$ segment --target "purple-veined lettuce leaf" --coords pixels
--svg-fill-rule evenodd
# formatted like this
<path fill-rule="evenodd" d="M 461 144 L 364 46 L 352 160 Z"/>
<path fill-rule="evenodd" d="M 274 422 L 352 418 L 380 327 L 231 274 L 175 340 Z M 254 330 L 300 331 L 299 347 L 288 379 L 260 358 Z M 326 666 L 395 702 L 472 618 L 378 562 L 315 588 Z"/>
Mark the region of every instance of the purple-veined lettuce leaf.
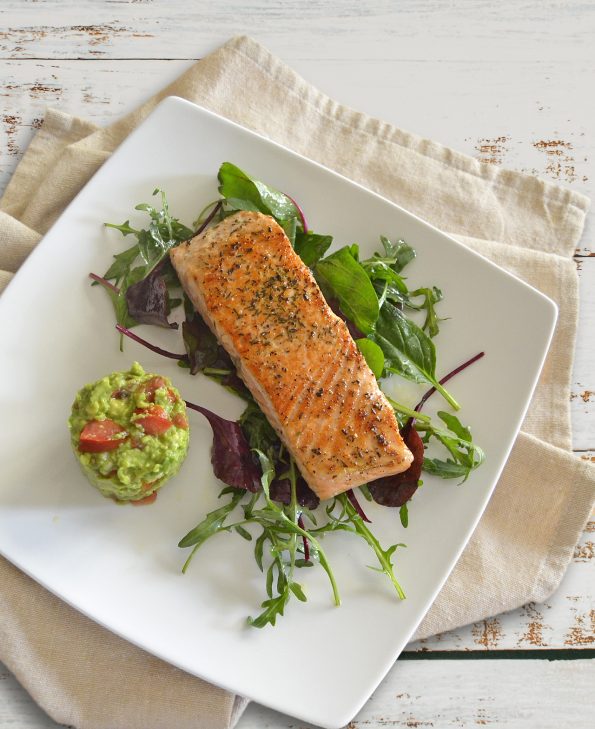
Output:
<path fill-rule="evenodd" d="M 187 407 L 200 413 L 208 420 L 213 432 L 213 441 L 211 453 L 211 461 L 215 476 L 228 485 L 236 488 L 245 489 L 254 493 L 261 489 L 261 474 L 254 460 L 247 440 L 238 422 L 228 420 L 201 406 L 186 401 Z"/>
<path fill-rule="evenodd" d="M 169 313 L 169 296 L 166 282 L 162 272 L 162 262 L 144 278 L 128 287 L 125 293 L 126 302 L 129 314 L 137 323 L 149 324 L 169 328 L 178 328 L 178 324 L 169 322 L 167 317 Z"/>

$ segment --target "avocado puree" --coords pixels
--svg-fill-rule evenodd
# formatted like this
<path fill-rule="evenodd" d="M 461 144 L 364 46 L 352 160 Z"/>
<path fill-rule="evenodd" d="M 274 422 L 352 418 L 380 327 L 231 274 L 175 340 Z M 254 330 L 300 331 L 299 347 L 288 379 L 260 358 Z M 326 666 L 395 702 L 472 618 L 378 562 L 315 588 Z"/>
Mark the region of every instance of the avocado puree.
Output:
<path fill-rule="evenodd" d="M 171 477 L 177 473 L 187 453 L 189 434 L 185 403 L 169 379 L 158 375 L 146 373 L 136 361 L 128 371 L 113 373 L 82 388 L 77 394 L 73 404 L 69 424 L 73 450 L 87 478 L 102 494 L 120 501 L 139 501 L 150 497 Z"/>

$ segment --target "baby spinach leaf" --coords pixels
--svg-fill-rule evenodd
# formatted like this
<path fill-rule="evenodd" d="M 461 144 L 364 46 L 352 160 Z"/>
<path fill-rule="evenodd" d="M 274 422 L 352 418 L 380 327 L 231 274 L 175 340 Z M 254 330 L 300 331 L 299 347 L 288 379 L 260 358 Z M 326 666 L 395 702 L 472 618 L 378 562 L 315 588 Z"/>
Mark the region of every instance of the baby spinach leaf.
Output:
<path fill-rule="evenodd" d="M 230 162 L 224 162 L 220 168 L 218 174 L 220 194 L 232 204 L 242 201 L 253 204 L 259 212 L 272 216 L 279 221 L 287 221 L 292 218 L 301 220 L 299 210 L 292 200 L 285 194 L 251 177 Z"/>
<path fill-rule="evenodd" d="M 341 310 L 365 335 L 372 332 L 379 314 L 378 299 L 376 293 L 364 269 L 354 256 L 352 247 L 344 247 L 318 262 L 315 271 L 317 277 L 328 292 L 338 299 Z"/>
<path fill-rule="evenodd" d="M 306 233 L 299 231 L 296 234 L 294 248 L 306 266 L 313 268 L 324 255 L 332 243 L 332 236 L 328 235 L 322 235 L 310 232 Z"/>
<path fill-rule="evenodd" d="M 280 439 L 264 414 L 255 402 L 250 402 L 240 418 L 239 423 L 247 439 L 251 449 L 264 453 L 271 462 L 275 462 L 280 446 Z"/>
<path fill-rule="evenodd" d="M 245 200 L 237 198 L 226 198 L 227 207 L 231 209 L 232 212 L 241 211 L 258 212 L 262 212 L 261 208 L 257 205 L 249 200 Z"/>
<path fill-rule="evenodd" d="M 295 246 L 295 241 L 297 229 L 297 218 L 293 217 L 286 220 L 278 221 L 284 231 L 292 246 Z"/>
<path fill-rule="evenodd" d="M 401 311 L 389 302 L 385 302 L 379 315 L 376 325 L 376 331 L 373 337 L 384 353 L 386 360 L 385 365 L 388 369 L 416 382 L 430 382 L 434 384 L 436 360 L 435 347 L 429 338 L 413 322 L 403 315 Z"/>
<path fill-rule="evenodd" d="M 330 296 L 326 296 L 327 303 L 335 315 L 339 317 L 346 325 L 353 339 L 356 340 L 364 337 L 364 333 L 344 314 L 340 307 L 338 299 Z"/>
<path fill-rule="evenodd" d="M 368 365 L 377 379 L 381 378 L 384 368 L 384 354 L 381 348 L 372 340 L 365 338 L 355 339 L 358 348 L 363 355 Z"/>
<path fill-rule="evenodd" d="M 407 379 L 417 382 L 427 382 L 431 384 L 442 394 L 452 407 L 458 410 L 460 406 L 437 380 L 435 375 L 436 359 L 435 347 L 429 336 L 390 302 L 386 301 L 381 310 L 376 325 L 376 331 L 371 337 L 380 347 L 383 351 L 385 356 L 385 370 L 399 374 Z"/>

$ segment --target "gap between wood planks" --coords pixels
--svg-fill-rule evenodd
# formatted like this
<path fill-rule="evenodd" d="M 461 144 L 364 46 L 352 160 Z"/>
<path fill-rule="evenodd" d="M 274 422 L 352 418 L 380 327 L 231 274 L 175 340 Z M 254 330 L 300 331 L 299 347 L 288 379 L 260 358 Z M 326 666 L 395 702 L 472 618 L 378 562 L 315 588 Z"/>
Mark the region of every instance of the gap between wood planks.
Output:
<path fill-rule="evenodd" d="M 463 659 L 470 660 L 517 660 L 522 659 L 535 660 L 562 661 L 582 659 L 595 659 L 595 649 L 589 648 L 576 648 L 574 649 L 543 649 L 539 650 L 531 649 L 473 650 L 451 650 L 443 651 L 437 650 L 405 651 L 399 655 L 398 661 L 437 660 L 459 660 Z"/>
<path fill-rule="evenodd" d="M 131 62 L 160 61 L 172 62 L 189 61 L 193 62 L 202 60 L 203 56 L 181 57 L 113 57 L 93 57 L 73 56 L 51 57 L 17 57 L 0 55 L 0 61 L 14 62 L 27 61 L 59 63 L 60 62 L 74 61 L 91 62 L 106 61 Z"/>

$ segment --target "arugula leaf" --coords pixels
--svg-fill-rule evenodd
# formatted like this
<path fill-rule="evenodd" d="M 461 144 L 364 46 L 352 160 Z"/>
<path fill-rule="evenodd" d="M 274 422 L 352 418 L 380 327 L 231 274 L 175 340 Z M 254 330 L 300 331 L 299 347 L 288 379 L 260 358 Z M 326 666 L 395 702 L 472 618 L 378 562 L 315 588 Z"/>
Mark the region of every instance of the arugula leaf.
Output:
<path fill-rule="evenodd" d="M 138 244 L 136 244 L 119 254 L 112 256 L 115 260 L 104 275 L 103 278 L 110 280 L 115 280 L 118 282 L 129 273 L 131 267 L 139 254 L 139 248 Z M 106 226 L 116 228 L 121 230 L 120 226 Z M 132 229 L 130 230 L 135 233 L 139 232 Z"/>
<path fill-rule="evenodd" d="M 390 265 L 396 273 L 400 273 L 404 267 L 414 259 L 416 254 L 414 249 L 403 241 L 399 239 L 396 243 L 392 243 L 386 236 L 379 236 L 385 252 L 386 258 L 390 259 Z"/>
<path fill-rule="evenodd" d="M 357 347 L 363 355 L 368 365 L 377 379 L 381 378 L 383 373 L 385 360 L 383 351 L 375 342 L 370 339 L 364 338 L 360 338 L 355 340 Z"/>
<path fill-rule="evenodd" d="M 229 503 L 207 514 L 204 520 L 191 530 L 179 541 L 178 546 L 181 548 L 186 548 L 192 546 L 200 546 L 209 538 L 222 529 L 224 521 L 227 517 L 236 507 L 244 495 L 243 490 L 235 490 Z"/>
<path fill-rule="evenodd" d="M 255 209 L 267 215 L 271 215 L 278 221 L 287 221 L 292 218 L 296 218 L 301 226 L 299 209 L 288 196 L 253 178 L 231 163 L 225 161 L 220 167 L 218 174 L 220 193 L 234 209 Z M 247 203 L 251 208 L 244 207 Z"/>
<path fill-rule="evenodd" d="M 137 322 L 130 316 L 126 299 L 126 292 L 129 286 L 133 285 L 139 280 L 142 273 L 142 269 L 138 267 L 126 273 L 121 283 L 119 288 L 114 286 L 105 280 L 92 274 L 91 277 L 98 281 L 104 282 L 104 287 L 108 294 L 112 302 L 116 317 L 116 324 L 126 329 L 136 326 Z M 121 334 L 120 339 L 120 351 L 123 351 L 123 337 Z"/>
<path fill-rule="evenodd" d="M 357 534 L 371 547 L 375 554 L 380 566 L 373 569 L 386 574 L 396 591 L 400 599 L 405 599 L 405 594 L 394 573 L 394 567 L 392 563 L 392 556 L 398 547 L 404 547 L 404 544 L 395 544 L 385 549 L 381 545 L 378 540 L 371 532 L 358 512 L 345 493 L 340 493 L 326 510 L 330 518 L 326 525 L 315 530 L 315 534 L 338 530 L 351 532 Z M 335 510 L 338 505 L 341 509 L 340 513 L 336 515 Z"/>
<path fill-rule="evenodd" d="M 105 227 L 112 228 L 120 231 L 124 237 L 130 234 L 137 235 L 140 231 L 130 226 L 130 221 L 126 220 L 124 223 L 119 225 L 110 223 L 105 223 Z"/>
<path fill-rule="evenodd" d="M 446 424 L 448 431 L 427 422 L 419 423 L 417 427 L 420 432 L 425 432 L 428 440 L 432 437 L 436 438 L 447 450 L 450 456 L 446 460 L 435 458 L 424 458 L 423 468 L 427 472 L 445 479 L 462 478 L 463 482 L 467 480 L 471 472 L 480 466 L 486 458 L 482 449 L 473 442 L 471 433 L 468 427 L 464 426 L 457 417 L 452 414 L 439 410 L 438 417 Z"/>
<path fill-rule="evenodd" d="M 361 264 L 371 281 L 382 281 L 386 282 L 396 290 L 397 295 L 405 296 L 408 292 L 407 286 L 404 280 L 389 264 L 382 260 L 376 258 L 372 258 L 361 262 Z"/>
<path fill-rule="evenodd" d="M 270 598 L 262 603 L 261 607 L 265 608 L 263 612 L 255 618 L 249 617 L 248 622 L 252 627 L 259 628 L 263 628 L 268 624 L 275 625 L 278 616 L 283 616 L 285 607 L 289 599 L 289 586 L 285 577 L 282 571 L 280 571 L 278 583 L 279 595 Z M 271 576 L 268 582 L 269 586 L 272 585 L 273 575 L 272 564 L 269 572 Z"/>
<path fill-rule="evenodd" d="M 163 190 L 155 189 L 153 195 L 160 194 L 162 207 L 160 211 L 150 204 L 144 203 L 137 205 L 134 209 L 147 212 L 150 217 L 150 223 L 148 229 L 140 230 L 137 235 L 140 257 L 145 262 L 144 276 L 148 275 L 165 257 L 171 248 L 180 242 L 189 238 L 193 235 L 193 231 L 182 224 L 171 216 L 166 196 Z"/>
<path fill-rule="evenodd" d="M 332 236 L 328 235 L 322 235 L 310 232 L 306 233 L 299 231 L 296 234 L 294 247 L 296 252 L 300 257 L 306 266 L 313 268 L 324 255 L 332 243 Z"/>
<path fill-rule="evenodd" d="M 456 462 L 451 459 L 444 460 L 435 458 L 425 458 L 423 468 L 426 472 L 444 479 L 450 479 L 461 478 L 465 481 L 469 475 L 469 469 L 466 465 Z"/>
<path fill-rule="evenodd" d="M 108 269 L 103 278 L 109 280 L 116 280 L 119 285 L 119 293 L 111 296 L 116 314 L 117 323 L 126 328 L 131 328 L 139 323 L 149 323 L 170 327 L 167 317 L 172 307 L 180 303 L 178 299 L 172 299 L 169 294 L 168 285 L 175 285 L 176 280 L 172 270 L 166 265 L 168 253 L 171 248 L 192 236 L 193 232 L 170 214 L 166 196 L 162 190 L 156 189 L 152 195 L 161 194 L 161 211 L 151 205 L 144 203 L 137 205 L 135 209 L 147 212 L 150 219 L 149 227 L 145 229 L 133 229 L 128 220 L 120 225 L 105 223 L 106 227 L 113 228 L 120 231 L 123 236 L 132 235 L 138 240 L 132 247 L 114 256 L 114 261 Z M 140 266 L 133 267 L 139 257 L 142 262 Z M 159 267 L 159 275 L 151 275 Z"/>
<path fill-rule="evenodd" d="M 355 259 L 353 247 L 346 246 L 318 262 L 315 271 L 317 277 L 330 294 L 338 299 L 342 312 L 365 334 L 371 334 L 379 314 L 378 298 L 369 278 L 361 264 Z"/>
<path fill-rule="evenodd" d="M 426 311 L 426 317 L 422 329 L 427 330 L 430 337 L 436 336 L 439 332 L 439 326 L 438 322 L 442 320 L 436 314 L 435 305 L 442 300 L 443 295 L 441 290 L 435 286 L 431 288 L 420 288 L 410 292 L 405 302 L 406 306 L 411 309 Z M 420 304 L 416 304 L 412 301 L 412 297 L 418 297 L 423 296 L 423 302 Z"/>
<path fill-rule="evenodd" d="M 459 410 L 460 406 L 438 381 L 435 376 L 436 360 L 435 346 L 429 336 L 413 322 L 406 317 L 397 307 L 386 301 L 381 310 L 376 325 L 376 330 L 371 338 L 378 344 L 385 354 L 385 369 L 391 372 L 399 374 L 407 379 L 417 382 L 427 382 L 433 385 L 443 396 L 455 410 Z"/>
<path fill-rule="evenodd" d="M 447 412 L 439 411 L 437 414 L 447 427 L 451 431 L 460 439 L 463 441 L 472 442 L 472 438 L 470 430 L 468 427 L 464 426 L 456 416 Z"/>

